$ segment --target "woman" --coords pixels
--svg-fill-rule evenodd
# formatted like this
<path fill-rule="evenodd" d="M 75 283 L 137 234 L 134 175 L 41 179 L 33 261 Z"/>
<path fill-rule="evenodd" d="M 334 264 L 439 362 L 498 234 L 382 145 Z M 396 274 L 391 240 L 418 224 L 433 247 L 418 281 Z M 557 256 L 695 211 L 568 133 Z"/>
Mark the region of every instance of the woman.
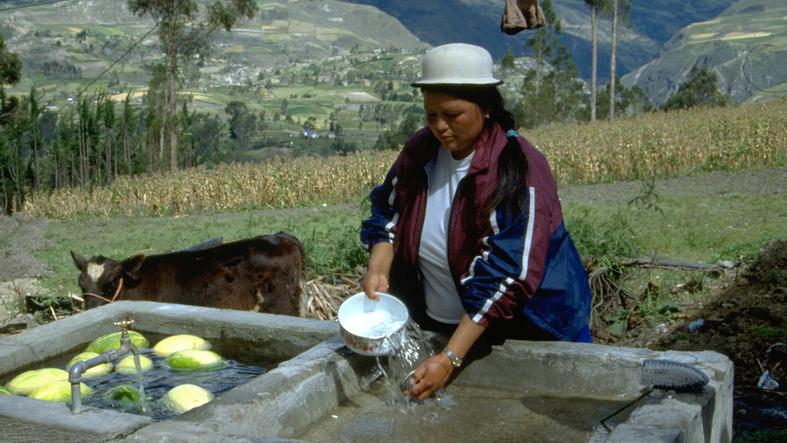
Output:
<path fill-rule="evenodd" d="M 451 334 L 444 350 L 422 362 L 413 375 L 415 383 L 408 393 L 418 399 L 427 398 L 443 387 L 471 350 L 477 352 L 482 343 L 495 343 L 507 338 L 541 340 L 591 341 L 589 329 L 590 292 L 582 263 L 563 223 L 556 185 L 544 156 L 515 131 L 515 124 L 496 86 L 503 83 L 493 77 L 491 55 L 483 48 L 465 44 L 449 44 L 434 48 L 424 55 L 421 79 L 412 85 L 422 89 L 427 125 L 410 138 L 383 182 L 371 192 L 372 215 L 362 223 L 361 240 L 371 253 L 362 286 L 368 297 L 377 298 L 376 291 L 387 291 L 403 299 L 415 321 L 423 328 Z"/>

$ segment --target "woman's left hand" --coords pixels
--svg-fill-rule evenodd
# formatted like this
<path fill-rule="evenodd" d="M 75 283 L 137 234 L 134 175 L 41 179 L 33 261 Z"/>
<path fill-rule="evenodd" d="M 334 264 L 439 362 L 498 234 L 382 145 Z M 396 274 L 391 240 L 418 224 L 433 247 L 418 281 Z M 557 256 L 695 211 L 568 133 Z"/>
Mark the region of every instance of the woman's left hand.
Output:
<path fill-rule="evenodd" d="M 415 383 L 409 390 L 408 393 L 411 397 L 422 400 L 434 395 L 440 389 L 446 385 L 450 377 L 453 370 L 453 366 L 448 356 L 442 352 L 425 360 L 415 371 L 412 376 Z"/>

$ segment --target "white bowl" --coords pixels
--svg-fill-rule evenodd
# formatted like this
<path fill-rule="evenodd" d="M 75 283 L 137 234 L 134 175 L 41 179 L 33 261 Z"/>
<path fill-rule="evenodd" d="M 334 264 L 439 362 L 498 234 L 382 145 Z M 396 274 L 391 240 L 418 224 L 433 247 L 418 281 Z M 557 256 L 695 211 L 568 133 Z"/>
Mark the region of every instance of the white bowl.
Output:
<path fill-rule="evenodd" d="M 402 330 L 409 318 L 406 306 L 398 299 L 390 294 L 378 292 L 379 301 L 370 299 L 365 293 L 361 292 L 346 299 L 339 308 L 337 317 L 340 325 L 340 333 L 346 345 L 354 351 L 362 355 L 375 356 L 385 355 L 390 352 L 390 343 L 386 338 Z"/>

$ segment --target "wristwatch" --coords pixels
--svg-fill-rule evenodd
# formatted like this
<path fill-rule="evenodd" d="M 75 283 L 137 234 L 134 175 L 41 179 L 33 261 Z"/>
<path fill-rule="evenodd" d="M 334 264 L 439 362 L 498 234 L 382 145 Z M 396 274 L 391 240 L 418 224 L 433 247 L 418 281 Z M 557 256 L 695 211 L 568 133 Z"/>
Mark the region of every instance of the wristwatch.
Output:
<path fill-rule="evenodd" d="M 450 350 L 446 347 L 447 348 L 444 348 L 442 352 L 447 355 L 450 360 L 453 367 L 455 368 L 459 368 L 462 364 L 463 363 L 463 359 Z"/>

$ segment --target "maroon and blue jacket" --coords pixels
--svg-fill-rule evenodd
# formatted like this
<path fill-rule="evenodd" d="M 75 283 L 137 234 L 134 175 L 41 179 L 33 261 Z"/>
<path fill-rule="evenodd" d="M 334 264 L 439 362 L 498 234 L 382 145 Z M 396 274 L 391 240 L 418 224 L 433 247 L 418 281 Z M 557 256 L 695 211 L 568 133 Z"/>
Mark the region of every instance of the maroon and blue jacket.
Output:
<path fill-rule="evenodd" d="M 478 212 L 497 187 L 498 159 L 507 141 L 506 133 L 498 124 L 487 125 L 480 137 L 469 170 L 458 186 L 451 208 L 447 242 L 449 266 L 463 305 L 470 318 L 479 325 L 486 326 L 499 319 L 510 320 L 524 315 L 536 326 L 560 340 L 573 341 L 589 341 L 588 323 L 590 310 L 590 291 L 585 270 L 574 245 L 564 225 L 555 182 L 546 159 L 523 137 L 517 136 L 528 162 L 527 188 L 521 211 L 506 210 L 502 206 L 479 218 Z M 383 182 L 371 192 L 371 216 L 361 224 L 361 242 L 369 249 L 375 244 L 383 241 L 393 243 L 396 252 L 408 265 L 417 266 L 418 253 L 427 200 L 428 180 L 425 167 L 438 150 L 440 144 L 427 128 L 423 128 L 408 141 Z"/>

